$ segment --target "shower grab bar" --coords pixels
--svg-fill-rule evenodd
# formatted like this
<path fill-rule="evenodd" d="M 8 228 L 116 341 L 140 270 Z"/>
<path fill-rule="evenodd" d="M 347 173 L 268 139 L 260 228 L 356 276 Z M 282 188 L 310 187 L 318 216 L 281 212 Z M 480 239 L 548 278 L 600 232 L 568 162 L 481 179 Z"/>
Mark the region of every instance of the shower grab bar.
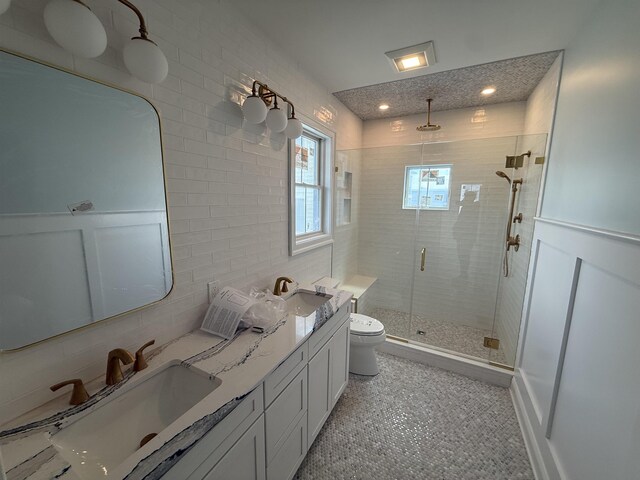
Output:
<path fill-rule="evenodd" d="M 421 263 L 420 270 L 423 271 L 425 270 L 426 254 L 426 247 L 423 247 L 421 251 Z"/>

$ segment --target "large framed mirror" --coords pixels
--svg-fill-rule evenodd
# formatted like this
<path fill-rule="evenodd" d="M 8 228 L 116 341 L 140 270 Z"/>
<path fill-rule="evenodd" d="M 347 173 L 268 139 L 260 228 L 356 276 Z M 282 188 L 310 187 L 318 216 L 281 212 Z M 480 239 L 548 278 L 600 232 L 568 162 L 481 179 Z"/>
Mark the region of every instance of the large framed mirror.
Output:
<path fill-rule="evenodd" d="M 0 351 L 17 349 L 153 303 L 167 296 L 173 284 L 159 115 L 154 107 L 143 97 L 5 51 L 0 51 L 0 216 Z"/>

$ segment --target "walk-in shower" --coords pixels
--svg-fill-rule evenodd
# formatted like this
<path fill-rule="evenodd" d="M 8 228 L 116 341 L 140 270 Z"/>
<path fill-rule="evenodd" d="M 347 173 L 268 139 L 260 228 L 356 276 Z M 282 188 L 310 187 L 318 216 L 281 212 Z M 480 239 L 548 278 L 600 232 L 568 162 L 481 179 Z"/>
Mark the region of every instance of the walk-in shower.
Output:
<path fill-rule="evenodd" d="M 521 168 L 505 168 L 505 156 L 531 149 L 537 155 L 544 155 L 546 135 L 529 135 L 337 151 L 337 159 L 351 171 L 356 194 L 350 200 L 353 209 L 349 223 L 335 227 L 334 270 L 344 276 L 357 274 L 377 278 L 360 312 L 378 319 L 383 323 L 388 334 L 397 338 L 497 364 L 510 366 L 514 363 L 529 256 L 542 167 L 524 156 Z M 510 237 L 520 236 L 520 250 L 506 249 L 507 223 Z M 505 259 L 511 264 L 509 276 L 503 278 L 501 265 Z M 513 224 L 512 204 L 524 220 Z M 511 188 L 505 188 L 504 179 L 508 180 Z"/>

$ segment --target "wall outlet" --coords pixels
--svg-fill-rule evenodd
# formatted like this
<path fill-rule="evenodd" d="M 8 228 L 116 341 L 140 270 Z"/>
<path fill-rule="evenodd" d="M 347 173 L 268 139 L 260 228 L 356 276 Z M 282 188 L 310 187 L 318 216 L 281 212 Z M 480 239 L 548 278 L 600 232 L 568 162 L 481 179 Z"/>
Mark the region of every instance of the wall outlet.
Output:
<path fill-rule="evenodd" d="M 221 289 L 220 286 L 219 281 L 216 280 L 208 283 L 208 300 L 211 304 L 215 296 L 219 293 Z"/>

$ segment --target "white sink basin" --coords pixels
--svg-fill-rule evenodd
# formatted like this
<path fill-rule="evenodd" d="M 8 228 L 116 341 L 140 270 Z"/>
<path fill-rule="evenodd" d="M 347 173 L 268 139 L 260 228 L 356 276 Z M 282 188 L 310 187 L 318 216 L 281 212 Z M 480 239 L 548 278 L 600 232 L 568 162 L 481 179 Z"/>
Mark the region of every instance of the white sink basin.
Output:
<path fill-rule="evenodd" d="M 332 296 L 330 295 L 324 295 L 324 296 L 306 292 L 297 292 L 286 300 L 287 308 L 287 312 L 302 316 L 307 316 L 311 314 L 321 305 L 327 302 Z"/>
<path fill-rule="evenodd" d="M 168 363 L 137 383 L 135 377 L 108 398 L 97 408 L 51 437 L 50 441 L 64 458 L 72 465 L 72 469 L 81 479 L 94 479 L 106 476 L 138 449 L 140 441 L 150 433 L 159 433 L 217 388 L 222 382 L 217 378 L 210 379 L 207 373 L 198 369 L 181 365 L 178 361 Z"/>

